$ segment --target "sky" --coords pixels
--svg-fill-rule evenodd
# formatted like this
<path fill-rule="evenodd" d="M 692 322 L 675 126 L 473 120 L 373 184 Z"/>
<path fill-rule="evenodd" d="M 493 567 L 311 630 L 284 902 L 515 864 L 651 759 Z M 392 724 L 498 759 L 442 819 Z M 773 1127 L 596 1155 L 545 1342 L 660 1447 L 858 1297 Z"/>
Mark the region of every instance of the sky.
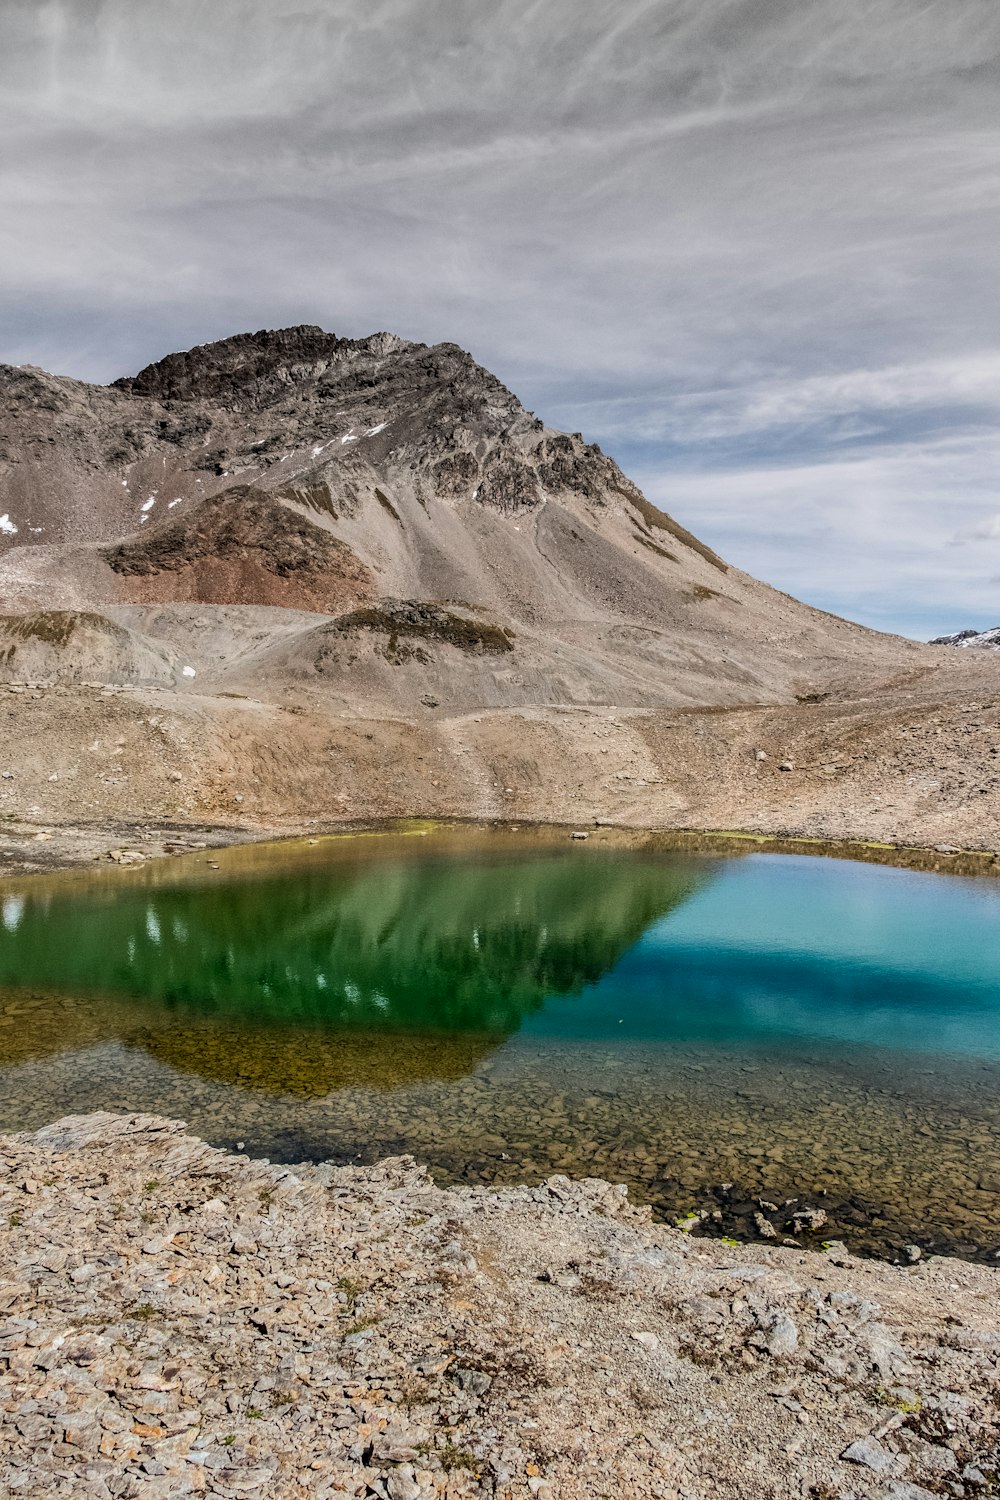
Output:
<path fill-rule="evenodd" d="M 653 498 L 737 565 L 818 606 L 917 637 L 1000 623 L 1000 6 L 999 0 L 0 0 L 0 359 L 104 382 L 174 350 L 240 331 L 309 321 L 350 337 L 380 330 L 465 346 L 550 424 L 596 439 Z"/>

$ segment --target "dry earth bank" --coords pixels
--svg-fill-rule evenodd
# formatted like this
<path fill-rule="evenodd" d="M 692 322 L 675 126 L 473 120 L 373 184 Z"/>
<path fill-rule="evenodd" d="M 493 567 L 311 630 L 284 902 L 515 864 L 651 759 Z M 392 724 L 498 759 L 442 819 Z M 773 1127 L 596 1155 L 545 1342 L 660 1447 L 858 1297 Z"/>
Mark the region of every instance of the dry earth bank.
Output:
<path fill-rule="evenodd" d="M 997 852 L 1000 848 L 1000 687 L 987 679 L 973 694 L 933 678 L 930 683 L 866 699 L 795 705 L 637 711 L 576 707 L 482 710 L 454 717 L 337 712 L 307 696 L 274 701 L 152 688 L 60 685 L 0 687 L 0 859 L 7 870 L 41 869 L 127 847 L 149 854 L 174 841 L 225 843 L 408 816 L 580 824 L 602 820 L 630 828 L 719 830 Z"/>

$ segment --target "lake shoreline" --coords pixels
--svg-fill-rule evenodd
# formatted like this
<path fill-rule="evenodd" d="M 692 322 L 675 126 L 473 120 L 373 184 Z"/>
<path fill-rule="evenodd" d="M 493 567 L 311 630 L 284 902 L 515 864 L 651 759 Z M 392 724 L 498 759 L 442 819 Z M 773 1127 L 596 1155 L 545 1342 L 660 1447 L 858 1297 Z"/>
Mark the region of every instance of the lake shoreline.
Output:
<path fill-rule="evenodd" d="M 854 1258 L 836 1243 L 820 1254 L 699 1239 L 657 1223 L 606 1182 L 553 1177 L 537 1188 L 436 1188 L 410 1157 L 366 1167 L 280 1167 L 214 1149 L 163 1117 L 98 1114 L 62 1120 L 36 1134 L 0 1138 L 2 1332 L 0 1336 L 0 1468 L 10 1493 L 277 1496 L 377 1495 L 392 1500 L 505 1496 L 512 1500 L 584 1500 L 606 1492 L 655 1497 L 812 1495 L 869 1497 L 991 1493 L 998 1460 L 995 1397 L 1000 1269 L 932 1258 L 902 1268 Z"/>
<path fill-rule="evenodd" d="M 603 820 L 564 823 L 526 819 L 418 818 L 377 818 L 241 824 L 102 821 L 97 824 L 36 822 L 7 819 L 0 823 L 0 880 L 31 874 L 57 873 L 102 864 L 135 866 L 186 855 L 196 857 L 252 845 L 280 844 L 415 830 L 478 829 L 485 831 L 534 831 L 567 837 L 586 833 L 587 839 L 613 837 L 627 847 L 644 845 L 697 854 L 736 855 L 747 852 L 793 854 L 851 860 L 935 873 L 1000 877 L 1000 851 L 954 845 L 923 846 L 879 840 L 827 839 L 799 831 L 724 830 L 634 825 Z"/>

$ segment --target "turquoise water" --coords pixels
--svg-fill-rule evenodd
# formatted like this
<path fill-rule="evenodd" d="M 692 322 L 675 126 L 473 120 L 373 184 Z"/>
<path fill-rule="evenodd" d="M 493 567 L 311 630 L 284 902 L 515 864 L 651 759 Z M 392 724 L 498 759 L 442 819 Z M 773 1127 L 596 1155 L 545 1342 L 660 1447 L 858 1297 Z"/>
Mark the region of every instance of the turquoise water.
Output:
<path fill-rule="evenodd" d="M 421 836 L 342 839 L 194 856 L 141 869 L 8 882 L 0 887 L 0 1128 L 30 1129 L 64 1113 L 107 1107 L 178 1115 L 209 1140 L 282 1159 L 373 1160 L 389 1152 L 413 1152 L 445 1180 L 534 1181 L 558 1170 L 621 1179 L 664 1215 L 702 1211 L 701 1232 L 755 1234 L 762 1210 L 783 1235 L 786 1199 L 824 1206 L 828 1234 L 888 1256 L 908 1242 L 989 1258 L 1000 1246 L 1000 883 L 807 857 L 680 855 L 647 838 L 595 833 L 584 845 L 550 832 L 448 830 Z"/>
<path fill-rule="evenodd" d="M 706 881 L 679 907 L 651 924 L 601 980 L 570 1000 L 551 1003 L 525 1023 L 525 1031 L 538 1036 L 621 1037 L 658 1041 L 722 1041 L 755 1047 L 827 1040 L 839 1044 L 1000 1060 L 1000 886 L 992 879 L 960 879 L 837 860 L 753 854 L 738 860 L 713 861 Z"/>

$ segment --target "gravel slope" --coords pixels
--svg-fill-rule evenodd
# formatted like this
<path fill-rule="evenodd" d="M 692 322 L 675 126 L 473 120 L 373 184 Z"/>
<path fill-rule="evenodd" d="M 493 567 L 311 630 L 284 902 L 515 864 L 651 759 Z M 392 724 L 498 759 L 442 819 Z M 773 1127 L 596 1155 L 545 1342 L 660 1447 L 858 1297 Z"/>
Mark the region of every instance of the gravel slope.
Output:
<path fill-rule="evenodd" d="M 837 1244 L 817 1253 L 698 1240 L 649 1220 L 608 1183 L 553 1178 L 541 1188 L 440 1190 L 406 1157 L 369 1169 L 276 1167 L 215 1151 L 163 1118 L 96 1115 L 61 1121 L 34 1136 L 0 1140 L 0 1471 L 4 1493 L 37 1496 L 225 1496 L 532 1497 L 857 1497 L 981 1496 L 995 1493 L 1000 1465 L 998 1271 L 944 1260 L 899 1268 L 851 1259 Z"/>
<path fill-rule="evenodd" d="M 148 854 L 161 852 L 165 838 L 232 842 L 408 816 L 564 823 L 586 827 L 601 819 L 629 829 L 707 829 L 975 850 L 991 856 L 1000 850 L 1000 657 L 969 653 L 959 680 L 945 667 L 863 697 L 839 696 L 808 704 L 640 711 L 602 707 L 543 706 L 448 713 L 424 705 L 418 715 L 376 704 L 346 708 L 319 689 L 266 689 L 247 675 L 228 693 L 159 687 L 66 683 L 0 686 L 0 870 L 30 870 L 87 859 L 126 845 Z"/>

